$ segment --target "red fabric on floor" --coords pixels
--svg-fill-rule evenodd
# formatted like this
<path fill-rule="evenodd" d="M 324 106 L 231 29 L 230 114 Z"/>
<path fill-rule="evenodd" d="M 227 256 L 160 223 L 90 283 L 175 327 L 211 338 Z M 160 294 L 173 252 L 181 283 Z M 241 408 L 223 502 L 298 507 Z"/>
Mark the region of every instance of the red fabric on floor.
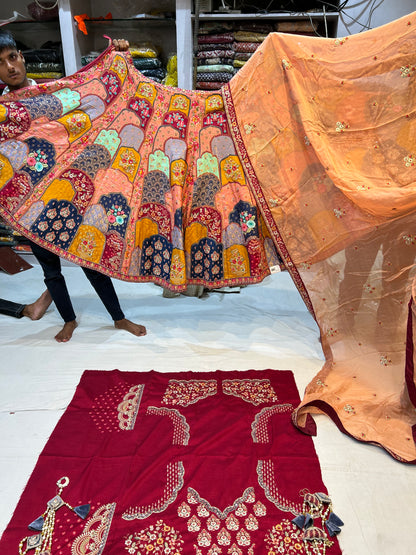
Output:
<path fill-rule="evenodd" d="M 19 541 L 37 534 L 28 530 L 28 525 L 46 511 L 47 503 L 58 493 L 56 483 L 62 477 L 69 477 L 69 483 L 62 491 L 61 498 L 73 507 L 89 503 L 92 509 L 84 521 L 65 505 L 54 512 L 56 518 L 51 554 L 57 555 L 169 553 L 200 554 L 224 553 L 243 554 L 281 553 L 306 553 L 302 531 L 290 522 L 301 511 L 305 493 L 326 492 L 312 439 L 295 428 L 291 422 L 292 411 L 300 403 L 292 372 L 271 370 L 257 371 L 192 373 L 124 372 L 114 371 L 85 371 L 73 399 L 47 442 L 0 543 L 0 553 L 18 553 Z M 313 526 L 326 530 L 322 518 L 315 511 Z M 325 551 L 330 554 L 341 553 L 336 539 L 334 545 Z M 317 553 L 323 553 L 323 542 L 317 541 Z M 327 519 L 331 509 L 326 505 L 323 509 Z"/>

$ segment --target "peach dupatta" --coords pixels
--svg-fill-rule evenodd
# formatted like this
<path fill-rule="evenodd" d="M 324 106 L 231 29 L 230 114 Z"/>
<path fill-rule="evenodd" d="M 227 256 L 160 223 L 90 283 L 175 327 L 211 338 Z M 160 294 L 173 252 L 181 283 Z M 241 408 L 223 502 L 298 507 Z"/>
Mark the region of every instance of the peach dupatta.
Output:
<path fill-rule="evenodd" d="M 309 413 L 327 413 L 344 432 L 361 441 L 380 445 L 398 460 L 416 464 L 416 427 L 414 366 L 410 325 L 406 371 L 407 310 L 415 277 L 416 235 L 416 12 L 385 26 L 346 38 L 330 39 L 275 33 L 269 36 L 249 61 L 223 90 L 234 138 L 261 210 L 287 268 L 319 326 L 326 361 L 321 371 L 309 385 L 294 417 L 296 425 L 308 433 L 313 433 L 306 418 Z"/>

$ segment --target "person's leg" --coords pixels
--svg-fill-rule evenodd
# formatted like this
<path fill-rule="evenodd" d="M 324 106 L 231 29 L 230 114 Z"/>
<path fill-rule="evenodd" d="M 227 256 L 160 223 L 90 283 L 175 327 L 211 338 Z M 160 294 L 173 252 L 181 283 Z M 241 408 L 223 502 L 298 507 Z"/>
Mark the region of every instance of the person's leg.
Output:
<path fill-rule="evenodd" d="M 144 326 L 136 324 L 126 319 L 120 305 L 113 283 L 109 277 L 94 270 L 82 267 L 83 271 L 106 308 L 114 322 L 116 328 L 126 330 L 134 335 L 141 336 L 146 334 L 146 329 Z"/>
<path fill-rule="evenodd" d="M 112 281 L 108 276 L 91 269 L 82 267 L 82 269 L 107 310 L 114 321 L 116 321 L 124 318 L 124 314 L 122 310 L 115 290 Z"/>
<path fill-rule="evenodd" d="M 55 254 L 43 248 L 36 244 L 31 242 L 31 247 L 32 251 L 42 268 L 44 275 L 44 281 L 60 315 L 64 319 L 65 324 L 61 331 L 54 338 L 59 342 L 65 342 L 70 339 L 76 326 L 76 318 L 66 284 L 64 277 L 61 272 L 61 267 L 60 258 Z"/>
<path fill-rule="evenodd" d="M 23 312 L 26 305 L 9 301 L 4 299 L 0 299 L 0 314 L 11 316 L 17 318 L 21 318 L 24 316 Z"/>

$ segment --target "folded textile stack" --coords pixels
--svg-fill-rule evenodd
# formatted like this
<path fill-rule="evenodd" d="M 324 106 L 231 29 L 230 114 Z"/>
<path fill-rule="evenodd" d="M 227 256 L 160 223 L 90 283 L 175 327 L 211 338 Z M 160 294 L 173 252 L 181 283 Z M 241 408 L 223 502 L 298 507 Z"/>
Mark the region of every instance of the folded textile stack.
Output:
<path fill-rule="evenodd" d="M 60 78 L 64 76 L 64 68 L 62 52 L 62 46 L 61 42 L 56 42 L 48 41 L 38 49 L 23 49 L 22 52 L 25 59 L 28 78 L 33 79 L 38 82 L 42 82 Z"/>
<path fill-rule="evenodd" d="M 0 217 L 0 246 L 5 246 L 14 247 L 18 245 L 30 244 L 27 238 L 21 235 L 16 231 Z"/>
<path fill-rule="evenodd" d="M 270 32 L 276 31 L 274 25 L 269 25 L 265 24 L 261 26 L 249 23 L 240 26 L 240 29 L 234 32 L 234 39 L 233 48 L 235 53 L 234 56 L 234 62 L 233 64 L 236 70 L 240 69 L 253 54 L 264 40 Z"/>
<path fill-rule="evenodd" d="M 134 66 L 144 75 L 161 84 L 165 78 L 167 73 L 166 68 L 162 67 L 162 61 L 159 55 L 159 51 L 157 47 L 151 43 L 147 42 L 142 42 L 138 43 L 131 43 L 129 50 L 133 60 Z"/>
<path fill-rule="evenodd" d="M 144 75 L 160 83 L 166 78 L 167 72 L 166 68 L 164 68 L 158 50 L 153 44 L 146 42 L 139 43 L 131 43 L 129 50 L 132 57 L 134 66 Z M 93 61 L 100 55 L 100 52 L 92 51 L 81 57 L 82 65 L 84 66 Z"/>
<path fill-rule="evenodd" d="M 196 58 L 196 89 L 214 90 L 220 88 L 231 79 L 252 55 L 270 32 L 276 31 L 275 23 L 244 21 L 241 22 L 226 22 L 204 24 L 199 31 Z"/>
<path fill-rule="evenodd" d="M 196 60 L 197 64 L 196 71 L 196 89 L 209 90 L 215 90 L 220 88 L 233 77 L 235 73 L 235 69 L 233 65 L 234 52 L 233 48 L 234 36 L 232 32 L 214 33 L 198 34 L 198 51 L 196 55 Z"/>

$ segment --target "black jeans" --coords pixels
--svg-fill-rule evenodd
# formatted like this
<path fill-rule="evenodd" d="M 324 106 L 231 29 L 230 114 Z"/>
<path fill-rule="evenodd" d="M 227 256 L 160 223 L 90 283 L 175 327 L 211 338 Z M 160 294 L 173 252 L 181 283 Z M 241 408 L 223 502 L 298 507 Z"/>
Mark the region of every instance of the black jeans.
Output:
<path fill-rule="evenodd" d="M 61 271 L 61 262 L 59 256 L 30 241 L 32 251 L 42 268 L 44 273 L 44 282 L 49 291 L 58 311 L 65 322 L 74 321 L 76 317 L 69 294 L 64 277 Z M 118 298 L 112 282 L 109 277 L 94 270 L 82 267 L 83 271 L 114 321 L 123 319 L 125 316 L 120 306 Z"/>
<path fill-rule="evenodd" d="M 6 315 L 8 316 L 12 316 L 16 318 L 22 318 L 24 309 L 26 305 L 17 303 L 3 299 L 0 299 L 0 314 Z"/>

